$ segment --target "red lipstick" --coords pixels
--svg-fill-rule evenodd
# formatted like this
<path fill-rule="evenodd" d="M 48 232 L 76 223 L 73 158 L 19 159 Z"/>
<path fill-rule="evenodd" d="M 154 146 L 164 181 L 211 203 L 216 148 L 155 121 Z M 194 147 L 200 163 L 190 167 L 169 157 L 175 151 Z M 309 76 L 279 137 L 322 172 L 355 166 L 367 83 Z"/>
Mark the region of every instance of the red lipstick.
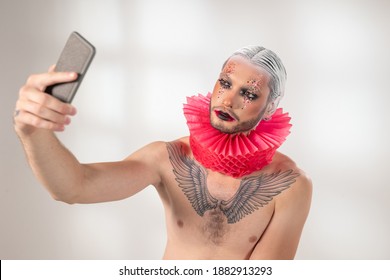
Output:
<path fill-rule="evenodd" d="M 229 113 L 219 110 L 214 110 L 215 113 L 218 118 L 224 121 L 226 121 L 230 122 L 235 121 L 235 118 L 230 115 Z"/>

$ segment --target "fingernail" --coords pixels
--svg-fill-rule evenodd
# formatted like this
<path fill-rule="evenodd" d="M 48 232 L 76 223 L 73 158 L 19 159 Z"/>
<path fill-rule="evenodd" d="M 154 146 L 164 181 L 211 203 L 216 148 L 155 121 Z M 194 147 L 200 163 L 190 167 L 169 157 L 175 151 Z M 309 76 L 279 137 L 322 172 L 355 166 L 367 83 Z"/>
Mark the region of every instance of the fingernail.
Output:
<path fill-rule="evenodd" d="M 65 125 L 69 125 L 71 122 L 71 118 L 70 117 L 66 117 L 65 120 Z"/>
<path fill-rule="evenodd" d="M 71 107 L 70 114 L 70 115 L 74 116 L 72 115 L 76 115 L 77 111 L 78 110 L 74 107 Z"/>

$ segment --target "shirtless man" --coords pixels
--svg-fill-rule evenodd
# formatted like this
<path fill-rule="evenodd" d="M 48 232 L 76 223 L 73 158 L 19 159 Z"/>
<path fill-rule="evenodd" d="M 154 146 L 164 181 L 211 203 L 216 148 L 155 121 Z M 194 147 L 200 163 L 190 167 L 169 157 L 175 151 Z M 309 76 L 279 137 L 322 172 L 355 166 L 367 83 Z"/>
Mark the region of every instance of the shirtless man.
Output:
<path fill-rule="evenodd" d="M 233 54 L 225 63 L 211 95 L 189 98 L 184 110 L 190 130 L 190 135 L 171 142 L 155 142 L 147 145 L 119 162 L 83 164 L 59 142 L 54 132 L 63 131 L 76 111 L 72 105 L 63 103 L 43 91 L 50 85 L 74 80 L 77 74 L 49 72 L 30 76 L 20 91 L 14 118 L 15 130 L 23 145 L 29 162 L 35 175 L 47 189 L 54 199 L 68 203 L 93 203 L 120 200 L 130 197 L 150 185 L 155 187 L 164 205 L 167 231 L 167 243 L 163 259 L 294 259 L 302 230 L 310 208 L 312 186 L 310 180 L 290 158 L 276 151 L 290 130 L 288 115 L 276 110 L 278 103 L 284 92 L 285 70 L 280 60 L 272 51 L 259 47 L 243 48 Z"/>

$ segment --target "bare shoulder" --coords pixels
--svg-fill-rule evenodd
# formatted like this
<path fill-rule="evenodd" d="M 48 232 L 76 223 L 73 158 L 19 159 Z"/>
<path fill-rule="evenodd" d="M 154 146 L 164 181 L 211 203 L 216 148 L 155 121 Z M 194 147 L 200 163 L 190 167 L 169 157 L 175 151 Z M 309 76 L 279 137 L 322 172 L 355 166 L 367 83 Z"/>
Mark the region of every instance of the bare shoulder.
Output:
<path fill-rule="evenodd" d="M 284 192 L 276 198 L 276 202 L 287 204 L 306 205 L 310 205 L 312 194 L 312 181 L 308 174 L 297 165 L 296 162 L 289 157 L 283 154 L 278 152 L 275 156 L 274 165 L 275 170 L 279 170 L 283 172 L 290 172 L 295 175 L 294 183 Z"/>
<path fill-rule="evenodd" d="M 188 140 L 188 137 L 183 137 L 169 142 L 163 141 L 158 141 L 152 142 L 146 145 L 126 158 L 126 160 L 131 161 L 136 160 L 140 162 L 144 162 L 153 165 L 162 166 L 164 162 L 168 161 L 168 156 L 167 145 L 178 147 L 182 152 L 187 154 L 191 152 L 190 151 Z"/>
<path fill-rule="evenodd" d="M 187 135 L 186 137 L 182 137 L 170 142 L 168 143 L 170 143 L 181 146 L 185 149 L 189 149 L 189 138 Z"/>
<path fill-rule="evenodd" d="M 165 142 L 163 141 L 156 141 L 148 144 L 144 146 L 127 157 L 125 160 L 134 160 L 147 161 L 151 160 L 154 161 L 158 159 L 162 156 L 163 156 L 165 149 Z"/>
<path fill-rule="evenodd" d="M 182 154 L 189 156 L 191 155 L 191 149 L 189 143 L 189 138 L 188 136 L 186 137 L 178 138 L 178 139 L 168 142 L 164 143 L 167 145 L 173 148 L 178 151 Z"/>

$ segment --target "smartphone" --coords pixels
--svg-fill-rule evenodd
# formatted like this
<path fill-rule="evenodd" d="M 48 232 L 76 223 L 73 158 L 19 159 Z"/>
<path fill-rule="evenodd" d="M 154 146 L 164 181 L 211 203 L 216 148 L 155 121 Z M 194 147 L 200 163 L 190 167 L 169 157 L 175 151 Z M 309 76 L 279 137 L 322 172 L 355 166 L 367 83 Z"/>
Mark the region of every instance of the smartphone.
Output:
<path fill-rule="evenodd" d="M 50 86 L 44 91 L 49 94 L 50 94 L 64 102 L 71 103 L 96 53 L 95 47 L 78 33 L 76 32 L 72 32 L 69 37 L 55 67 L 55 72 L 74 72 L 78 73 L 78 78 L 74 81 L 65 83 L 61 83 Z"/>

